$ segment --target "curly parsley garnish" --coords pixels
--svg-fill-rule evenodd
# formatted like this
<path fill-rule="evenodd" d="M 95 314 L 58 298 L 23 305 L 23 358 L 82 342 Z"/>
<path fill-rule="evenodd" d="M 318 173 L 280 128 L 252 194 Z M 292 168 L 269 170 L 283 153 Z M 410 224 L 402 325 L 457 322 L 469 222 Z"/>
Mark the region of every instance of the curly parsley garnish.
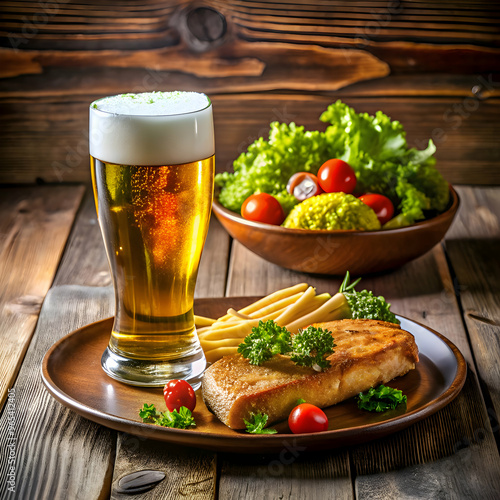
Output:
<path fill-rule="evenodd" d="M 269 428 L 264 428 L 267 422 L 268 418 L 268 414 L 254 414 L 252 413 L 249 421 L 243 419 L 246 426 L 246 432 L 254 434 L 274 434 L 278 432 L 275 429 Z"/>
<path fill-rule="evenodd" d="M 154 405 L 153 403 L 149 405 L 145 403 L 143 407 L 139 411 L 139 415 L 143 420 L 143 422 L 148 423 L 154 422 L 154 421 L 158 416 L 158 414 Z"/>
<path fill-rule="evenodd" d="M 252 328 L 252 332 L 244 338 L 244 342 L 239 345 L 238 350 L 251 364 L 259 365 L 268 360 L 277 354 L 286 354 L 292 350 L 291 343 L 291 334 L 285 327 L 281 327 L 272 320 L 265 321 L 267 322 L 260 321 L 257 327 Z"/>
<path fill-rule="evenodd" d="M 333 348 L 335 347 L 334 340 L 330 331 L 310 326 L 293 336 L 292 341 L 292 351 L 291 359 L 297 364 L 303 366 L 311 367 L 317 371 L 322 371 L 330 366 L 330 362 L 326 357 L 334 352 Z"/>
<path fill-rule="evenodd" d="M 396 408 L 401 403 L 407 403 L 407 396 L 403 394 L 401 390 L 391 388 L 381 384 L 376 388 L 371 388 L 367 391 L 358 395 L 357 400 L 358 408 L 370 411 L 381 412 Z"/>
<path fill-rule="evenodd" d="M 311 326 L 293 336 L 285 327 L 281 327 L 271 320 L 265 322 L 259 321 L 258 326 L 253 328 L 251 332 L 238 347 L 238 352 L 248 359 L 251 364 L 260 365 L 277 354 L 289 355 L 296 364 L 313 368 L 318 371 L 322 371 L 330 366 L 330 361 L 324 358 L 332 353 L 335 346 L 331 332 Z"/>
<path fill-rule="evenodd" d="M 371 319 L 385 321 L 397 324 L 401 323 L 390 310 L 390 305 L 383 296 L 375 296 L 372 291 L 365 290 L 357 291 L 354 288 L 359 282 L 361 278 L 359 278 L 354 282 L 350 284 L 350 275 L 348 270 L 338 292 L 343 294 L 349 306 L 351 319 Z"/>
<path fill-rule="evenodd" d="M 176 410 L 171 411 L 167 410 L 162 413 L 158 413 L 154 405 L 155 404 L 144 404 L 143 408 L 139 410 L 139 415 L 145 423 L 153 423 L 157 425 L 171 428 L 186 429 L 197 426 L 190 410 L 183 406 Z"/>

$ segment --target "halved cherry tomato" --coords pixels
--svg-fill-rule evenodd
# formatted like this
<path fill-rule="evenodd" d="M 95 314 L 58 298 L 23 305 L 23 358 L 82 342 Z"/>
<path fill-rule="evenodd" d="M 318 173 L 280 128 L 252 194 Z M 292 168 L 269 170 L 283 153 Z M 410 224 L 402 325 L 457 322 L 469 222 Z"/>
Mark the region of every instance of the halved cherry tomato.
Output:
<path fill-rule="evenodd" d="M 291 412 L 288 419 L 289 428 L 294 434 L 303 433 L 311 433 L 325 431 L 328 429 L 328 419 L 325 413 L 318 407 L 314 405 L 306 403 L 304 403 L 295 407 Z"/>
<path fill-rule="evenodd" d="M 241 210 L 241 214 L 245 219 L 258 222 L 262 222 L 270 224 L 279 225 L 284 221 L 285 217 L 283 209 L 277 199 L 266 193 L 260 193 L 249 196 L 243 203 Z"/>
<path fill-rule="evenodd" d="M 320 187 L 327 193 L 336 192 L 343 192 L 350 195 L 354 190 L 357 182 L 355 173 L 348 163 L 339 159 L 330 159 L 321 166 L 318 172 L 318 178 Z"/>
<path fill-rule="evenodd" d="M 314 174 L 307 172 L 298 172 L 290 177 L 287 186 L 288 193 L 293 195 L 297 200 L 302 201 L 313 196 L 320 194 L 323 191 L 319 185 L 318 179 Z"/>
<path fill-rule="evenodd" d="M 376 214 L 381 224 L 382 225 L 389 221 L 393 217 L 394 213 L 394 207 L 390 199 L 380 194 L 364 194 L 358 198 L 364 203 L 372 208 Z"/>
<path fill-rule="evenodd" d="M 196 405 L 196 396 L 194 390 L 188 382 L 184 380 L 171 380 L 165 385 L 163 390 L 165 402 L 168 410 L 170 411 L 177 410 L 183 406 L 187 407 L 190 411 L 193 411 Z"/>

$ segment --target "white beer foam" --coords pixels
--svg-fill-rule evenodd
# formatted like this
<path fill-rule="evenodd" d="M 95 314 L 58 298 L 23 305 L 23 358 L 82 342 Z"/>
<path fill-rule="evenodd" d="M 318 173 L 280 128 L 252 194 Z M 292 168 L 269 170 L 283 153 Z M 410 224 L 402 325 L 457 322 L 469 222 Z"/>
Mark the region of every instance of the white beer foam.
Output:
<path fill-rule="evenodd" d="M 171 165 L 192 162 L 212 156 L 214 152 L 213 122 L 211 102 L 205 94 L 190 92 L 153 92 L 137 94 L 125 94 L 108 97 L 94 101 L 90 107 L 90 154 L 95 158 L 108 163 L 131 165 Z"/>

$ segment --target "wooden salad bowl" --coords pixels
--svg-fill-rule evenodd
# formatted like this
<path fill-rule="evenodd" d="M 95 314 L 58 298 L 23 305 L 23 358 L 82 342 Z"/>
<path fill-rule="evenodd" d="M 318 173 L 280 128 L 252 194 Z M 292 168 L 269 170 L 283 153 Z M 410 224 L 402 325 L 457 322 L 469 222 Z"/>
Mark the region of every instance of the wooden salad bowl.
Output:
<path fill-rule="evenodd" d="M 446 211 L 434 217 L 403 228 L 374 231 L 340 230 L 316 230 L 294 229 L 246 220 L 236 213 L 225 208 L 215 199 L 213 203 L 213 212 L 230 235 L 254 253 L 273 263 L 292 270 L 310 273 L 332 275 L 344 275 L 346 271 L 356 275 L 362 275 L 394 269 L 426 253 L 443 238 L 449 228 L 458 209 L 460 202 L 457 192 L 450 185 L 450 202 Z"/>

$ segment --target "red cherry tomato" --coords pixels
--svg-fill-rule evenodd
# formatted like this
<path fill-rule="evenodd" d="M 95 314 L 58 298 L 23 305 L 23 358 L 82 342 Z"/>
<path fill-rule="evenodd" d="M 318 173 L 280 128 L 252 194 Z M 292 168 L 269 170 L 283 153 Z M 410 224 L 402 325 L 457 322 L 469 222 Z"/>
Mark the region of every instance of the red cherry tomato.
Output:
<path fill-rule="evenodd" d="M 241 211 L 243 218 L 253 221 L 266 223 L 270 224 L 279 225 L 284 221 L 285 217 L 283 209 L 277 199 L 266 193 L 258 193 L 250 196 L 245 200 L 242 206 Z"/>
<path fill-rule="evenodd" d="M 196 396 L 194 391 L 190 384 L 184 380 L 171 380 L 165 385 L 163 390 L 165 402 L 168 410 L 170 411 L 177 410 L 182 406 L 186 407 L 191 411 L 193 411 L 196 405 Z"/>
<path fill-rule="evenodd" d="M 302 201 L 313 196 L 320 194 L 323 191 L 319 185 L 318 178 L 313 174 L 306 172 L 299 172 L 293 175 L 292 175 L 288 182 L 287 187 L 288 193 L 293 195 L 297 200 Z"/>
<path fill-rule="evenodd" d="M 393 217 L 394 213 L 394 207 L 390 199 L 380 194 L 364 194 L 358 198 L 364 203 L 373 209 L 382 225 L 389 221 Z"/>
<path fill-rule="evenodd" d="M 336 192 L 343 192 L 350 195 L 354 190 L 356 185 L 356 176 L 354 170 L 344 161 L 337 159 L 332 159 L 325 162 L 320 168 L 318 172 L 318 178 L 320 187 L 327 193 Z"/>
<path fill-rule="evenodd" d="M 328 429 L 328 419 L 325 413 L 318 407 L 314 405 L 306 403 L 304 403 L 295 407 L 291 412 L 288 419 L 289 428 L 294 434 L 303 433 L 311 433 L 325 431 Z"/>

